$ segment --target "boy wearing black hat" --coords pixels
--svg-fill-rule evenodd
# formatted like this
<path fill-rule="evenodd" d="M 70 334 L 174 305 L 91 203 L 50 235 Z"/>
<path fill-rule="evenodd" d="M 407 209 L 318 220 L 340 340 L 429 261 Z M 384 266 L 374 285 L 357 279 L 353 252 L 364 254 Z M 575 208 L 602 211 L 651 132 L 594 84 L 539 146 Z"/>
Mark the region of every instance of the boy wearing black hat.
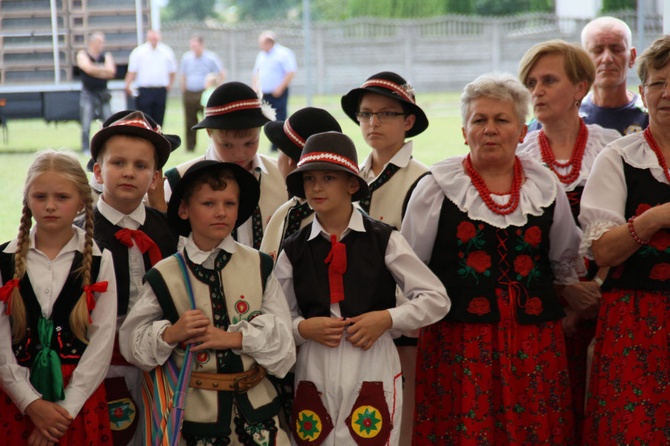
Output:
<path fill-rule="evenodd" d="M 313 107 L 305 107 L 291 115 L 286 121 L 272 121 L 265 124 L 264 131 L 269 140 L 279 149 L 277 161 L 280 170 L 284 178 L 296 168 L 300 158 L 300 154 L 307 138 L 314 134 L 330 131 L 341 132 L 341 127 L 335 118 L 325 110 Z M 276 260 L 278 254 L 281 248 L 281 242 L 287 237 L 312 221 L 313 217 L 313 212 L 305 200 L 298 197 L 292 197 L 276 210 L 265 228 L 260 250 L 269 254 Z"/>
<path fill-rule="evenodd" d="M 117 286 L 117 330 L 138 298 L 145 272 L 164 257 L 176 252 L 178 236 L 170 230 L 165 214 L 144 205 L 143 198 L 159 182 L 159 172 L 168 159 L 172 145 L 155 122 L 151 118 L 139 111 L 126 110 L 113 115 L 93 137 L 90 146 L 95 180 L 101 185 L 102 191 L 93 214 L 94 222 L 94 238 L 100 247 L 108 249 L 112 254 Z M 133 433 L 137 424 L 137 406 L 127 399 L 129 393 L 135 402 L 139 402 L 141 395 L 141 375 L 139 370 L 124 360 L 119 351 L 117 341 L 105 384 L 107 388 L 108 400 L 115 408 L 128 409 L 119 411 L 110 410 L 115 445 L 142 445 L 141 436 Z M 121 418 L 115 417 L 117 413 L 123 413 Z"/>
<path fill-rule="evenodd" d="M 175 231 L 187 238 L 182 253 L 185 259 L 197 310 L 191 310 L 183 276 L 176 257 L 172 256 L 158 263 L 147 275 L 140 299 L 128 316 L 120 331 L 121 351 L 128 360 L 144 370 L 149 370 L 163 364 L 172 354 L 181 363 L 184 343 L 192 344 L 195 360 L 187 396 L 182 434 L 186 443 L 196 445 L 225 444 L 265 444 L 289 445 L 288 436 L 279 426 L 278 417 L 281 405 L 274 388 L 266 376 L 267 372 L 282 378 L 295 362 L 295 346 L 292 340 L 288 306 L 272 270 L 272 259 L 267 255 L 234 241 L 231 235 L 233 230 L 250 217 L 257 205 L 260 189 L 257 180 L 248 171 L 236 164 L 205 160 L 193 164 L 176 184 L 168 208 L 168 220 Z"/>
<path fill-rule="evenodd" d="M 370 194 L 358 203 L 371 217 L 382 221 L 400 229 L 409 198 L 418 181 L 428 173 L 428 168 L 412 156 L 413 142 L 405 139 L 422 133 L 428 126 L 428 120 L 422 109 L 417 105 L 414 90 L 408 82 L 398 74 L 391 72 L 381 72 L 370 77 L 358 88 L 352 90 L 341 98 L 341 105 L 346 114 L 359 125 L 364 139 L 373 150 L 360 167 L 362 176 L 369 184 Z M 414 394 L 414 375 L 416 351 L 416 340 L 403 337 L 396 340 L 405 376 L 404 394 L 406 403 L 400 444 L 410 444 L 411 434 Z"/>
<path fill-rule="evenodd" d="M 352 203 L 369 194 L 367 183 L 359 176 L 356 149 L 351 139 L 341 133 L 327 132 L 314 135 L 307 139 L 297 168 L 286 179 L 289 193 L 307 200 L 315 213 L 314 221 L 285 240 L 275 270 L 291 309 L 294 341 L 300 347 L 295 369 L 296 394 L 290 426 L 297 443 L 326 445 L 367 444 L 365 440 L 375 436 L 375 444 L 399 444 L 402 398 L 402 376 L 398 355 L 390 332 L 411 332 L 439 320 L 448 313 L 450 302 L 441 283 L 416 256 L 405 240 L 391 226 L 373 219 L 355 209 Z M 395 287 L 400 287 L 408 301 L 396 306 Z"/>
<path fill-rule="evenodd" d="M 277 166 L 276 160 L 257 153 L 259 144 L 261 127 L 266 123 L 275 119 L 274 111 L 270 105 L 261 101 L 251 87 L 239 82 L 229 82 L 221 85 L 211 94 L 204 112 L 205 118 L 192 128 L 196 129 L 205 128 L 212 141 L 205 155 L 166 171 L 165 195 L 168 200 L 173 187 L 186 170 L 196 162 L 204 159 L 235 163 L 252 173 L 260 184 L 261 193 L 259 202 L 250 219 L 239 227 L 234 235 L 236 240 L 243 244 L 259 249 L 264 229 L 275 210 L 288 199 L 283 178 Z"/>

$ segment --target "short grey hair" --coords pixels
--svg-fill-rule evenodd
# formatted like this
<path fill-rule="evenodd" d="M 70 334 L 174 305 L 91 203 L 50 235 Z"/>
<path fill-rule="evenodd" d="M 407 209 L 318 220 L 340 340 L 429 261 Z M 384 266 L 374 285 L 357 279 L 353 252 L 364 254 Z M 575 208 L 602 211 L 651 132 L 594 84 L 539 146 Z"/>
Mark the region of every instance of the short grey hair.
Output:
<path fill-rule="evenodd" d="M 465 87 L 460 99 L 460 106 L 463 128 L 465 126 L 471 103 L 476 99 L 483 97 L 491 98 L 501 100 L 507 100 L 513 103 L 515 112 L 520 123 L 524 124 L 526 120 L 531 100 L 531 95 L 527 88 L 514 76 L 510 74 L 496 73 L 490 73 L 479 76 Z"/>
<path fill-rule="evenodd" d="M 628 49 L 632 48 L 632 34 L 629 26 L 623 21 L 617 18 L 609 16 L 602 16 L 604 17 L 599 17 L 587 23 L 582 30 L 581 35 L 581 43 L 584 48 L 587 48 L 587 42 L 590 33 L 605 30 L 619 30 L 623 32 Z"/>

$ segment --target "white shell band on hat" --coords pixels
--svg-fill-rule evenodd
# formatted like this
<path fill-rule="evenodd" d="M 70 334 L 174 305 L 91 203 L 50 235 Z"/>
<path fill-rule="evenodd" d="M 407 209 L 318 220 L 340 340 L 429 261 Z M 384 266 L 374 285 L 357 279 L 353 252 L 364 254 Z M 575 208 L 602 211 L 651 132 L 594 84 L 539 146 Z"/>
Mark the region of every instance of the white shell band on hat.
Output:
<path fill-rule="evenodd" d="M 150 123 L 144 119 L 133 119 L 125 120 L 123 118 L 110 124 L 108 127 L 123 126 L 129 126 L 143 128 L 161 134 L 163 133 L 159 124 L 156 128 L 151 127 Z"/>
<path fill-rule="evenodd" d="M 302 149 L 305 145 L 305 139 L 304 139 L 294 131 L 290 124 L 288 118 L 284 123 L 283 128 L 285 135 L 294 143 Z"/>
<path fill-rule="evenodd" d="M 246 100 L 234 102 L 229 103 L 224 106 L 214 107 L 209 107 L 205 109 L 205 116 L 207 117 L 225 114 L 239 110 L 252 109 L 256 108 L 261 109 L 261 103 L 260 99 L 252 99 L 250 100 Z"/>
<path fill-rule="evenodd" d="M 392 82 L 380 79 L 373 79 L 365 82 L 361 87 L 362 88 L 373 86 L 383 87 L 389 89 L 405 98 L 405 99 L 415 105 L 415 100 L 404 88 L 397 84 Z"/>
<path fill-rule="evenodd" d="M 350 170 L 354 175 L 359 175 L 359 170 L 357 165 L 347 157 L 329 152 L 314 152 L 302 156 L 298 163 L 298 168 L 305 164 L 316 162 L 326 162 L 340 165 Z"/>

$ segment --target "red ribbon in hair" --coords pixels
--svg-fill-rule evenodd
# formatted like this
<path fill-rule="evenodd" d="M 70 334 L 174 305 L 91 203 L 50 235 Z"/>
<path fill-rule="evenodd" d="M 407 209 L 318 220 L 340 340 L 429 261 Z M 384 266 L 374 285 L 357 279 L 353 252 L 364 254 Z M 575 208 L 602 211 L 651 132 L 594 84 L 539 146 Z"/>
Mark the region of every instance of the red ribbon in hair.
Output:
<path fill-rule="evenodd" d="M 89 323 L 93 322 L 92 321 L 90 316 L 90 312 L 95 308 L 96 304 L 95 298 L 93 293 L 97 292 L 101 293 L 107 291 L 108 285 L 107 280 L 102 282 L 98 282 L 90 285 L 84 286 L 84 292 L 86 296 L 86 301 L 87 307 L 89 314 Z"/>
<path fill-rule="evenodd" d="M 19 287 L 19 279 L 11 279 L 4 284 L 0 289 L 0 301 L 5 302 L 6 305 L 5 314 L 9 315 L 11 312 L 11 297 L 13 289 Z"/>
<path fill-rule="evenodd" d="M 133 230 L 126 228 L 116 231 L 115 236 L 118 241 L 129 248 L 133 246 L 133 241 L 143 255 L 148 251 L 150 260 L 152 266 L 159 262 L 163 257 L 161 251 L 157 245 L 147 234 L 140 230 Z"/>
<path fill-rule="evenodd" d="M 337 235 L 331 235 L 331 249 L 324 262 L 325 263 L 330 264 L 328 270 L 330 294 L 330 303 L 333 304 L 344 300 L 344 295 L 343 276 L 347 268 L 346 245 L 337 241 Z"/>

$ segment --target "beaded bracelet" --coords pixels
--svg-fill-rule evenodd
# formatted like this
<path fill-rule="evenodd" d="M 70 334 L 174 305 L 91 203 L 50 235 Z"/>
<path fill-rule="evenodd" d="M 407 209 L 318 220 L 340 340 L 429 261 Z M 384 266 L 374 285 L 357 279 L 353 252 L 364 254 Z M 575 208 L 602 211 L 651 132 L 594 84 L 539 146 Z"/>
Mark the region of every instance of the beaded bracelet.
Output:
<path fill-rule="evenodd" d="M 639 237 L 635 231 L 633 223 L 636 217 L 635 214 L 628 219 L 627 224 L 629 232 L 631 236 L 636 243 L 641 246 L 645 245 L 649 243 L 649 240 L 644 240 Z"/>

